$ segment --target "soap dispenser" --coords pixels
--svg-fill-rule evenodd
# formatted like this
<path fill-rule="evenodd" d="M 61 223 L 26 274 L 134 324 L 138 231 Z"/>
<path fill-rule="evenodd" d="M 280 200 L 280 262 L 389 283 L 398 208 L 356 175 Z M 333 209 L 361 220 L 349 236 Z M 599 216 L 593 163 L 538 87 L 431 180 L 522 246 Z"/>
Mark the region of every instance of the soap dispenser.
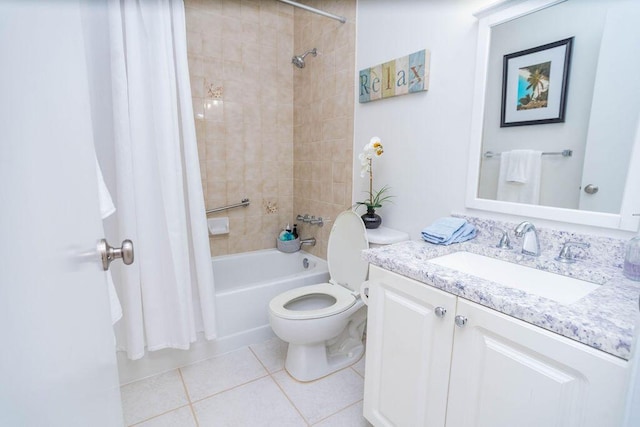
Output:
<path fill-rule="evenodd" d="M 625 251 L 625 257 L 623 271 L 624 275 L 631 280 L 640 281 L 640 233 L 637 236 L 633 238 L 626 244 Z"/>

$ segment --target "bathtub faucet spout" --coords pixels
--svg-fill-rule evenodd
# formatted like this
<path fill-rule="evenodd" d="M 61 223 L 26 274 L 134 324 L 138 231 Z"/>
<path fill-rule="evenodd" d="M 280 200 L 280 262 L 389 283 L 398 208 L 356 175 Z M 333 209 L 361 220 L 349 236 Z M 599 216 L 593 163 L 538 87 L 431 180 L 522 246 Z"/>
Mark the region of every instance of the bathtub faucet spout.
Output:
<path fill-rule="evenodd" d="M 316 238 L 312 237 L 307 239 L 302 239 L 300 242 L 301 245 L 306 245 L 315 246 L 316 242 Z"/>

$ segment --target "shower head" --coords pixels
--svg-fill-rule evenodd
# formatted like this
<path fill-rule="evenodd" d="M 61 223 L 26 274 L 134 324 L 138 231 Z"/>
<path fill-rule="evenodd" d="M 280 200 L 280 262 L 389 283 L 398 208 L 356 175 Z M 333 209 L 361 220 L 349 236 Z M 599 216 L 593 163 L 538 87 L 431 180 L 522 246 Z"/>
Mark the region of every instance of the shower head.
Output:
<path fill-rule="evenodd" d="M 318 49 L 314 48 L 313 49 L 306 51 L 304 54 L 300 55 L 296 55 L 292 57 L 292 62 L 296 67 L 300 68 L 304 68 L 305 66 L 305 57 L 309 54 L 313 55 L 315 58 L 317 55 L 317 50 Z"/>

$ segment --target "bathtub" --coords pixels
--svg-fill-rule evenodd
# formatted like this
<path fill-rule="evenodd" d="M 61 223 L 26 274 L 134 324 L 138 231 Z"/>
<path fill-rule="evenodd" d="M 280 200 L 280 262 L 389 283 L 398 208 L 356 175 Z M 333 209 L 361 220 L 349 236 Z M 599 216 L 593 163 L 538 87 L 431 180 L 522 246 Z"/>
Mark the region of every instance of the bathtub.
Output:
<path fill-rule="evenodd" d="M 120 383 L 124 384 L 164 372 L 253 344 L 262 342 L 274 336 L 269 325 L 268 314 L 268 304 L 271 299 L 282 292 L 302 286 L 326 282 L 329 278 L 327 262 L 306 252 L 283 253 L 274 248 L 212 258 L 216 298 L 217 339 L 209 341 L 201 337 L 193 343 L 188 351 L 167 349 L 147 353 L 142 359 L 134 361 L 127 359 L 125 352 L 117 352 Z"/>

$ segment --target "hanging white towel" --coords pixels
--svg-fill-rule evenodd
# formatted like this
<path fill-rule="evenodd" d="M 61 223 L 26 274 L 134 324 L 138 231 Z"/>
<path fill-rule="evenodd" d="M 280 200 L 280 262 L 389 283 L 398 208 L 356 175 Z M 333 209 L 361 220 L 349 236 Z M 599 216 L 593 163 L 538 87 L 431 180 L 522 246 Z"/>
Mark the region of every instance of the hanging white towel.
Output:
<path fill-rule="evenodd" d="M 100 210 L 102 221 L 114 213 L 116 209 L 113 203 L 112 198 L 106 185 L 103 176 L 99 163 L 95 160 L 97 177 Z M 106 272 L 107 285 L 110 302 L 111 316 L 112 324 L 115 324 L 122 316 L 122 308 L 116 292 L 112 276 L 111 271 Z"/>
<path fill-rule="evenodd" d="M 531 178 L 529 175 L 530 164 L 533 156 L 535 160 L 535 152 L 528 150 L 514 150 L 503 154 L 505 155 L 500 159 L 505 165 L 506 170 L 505 178 L 507 182 L 513 182 L 526 184 Z"/>
<path fill-rule="evenodd" d="M 542 152 L 533 150 L 515 150 L 501 153 L 500 171 L 499 174 L 497 192 L 497 200 L 533 204 L 538 204 L 539 202 L 541 171 L 541 160 Z"/>

